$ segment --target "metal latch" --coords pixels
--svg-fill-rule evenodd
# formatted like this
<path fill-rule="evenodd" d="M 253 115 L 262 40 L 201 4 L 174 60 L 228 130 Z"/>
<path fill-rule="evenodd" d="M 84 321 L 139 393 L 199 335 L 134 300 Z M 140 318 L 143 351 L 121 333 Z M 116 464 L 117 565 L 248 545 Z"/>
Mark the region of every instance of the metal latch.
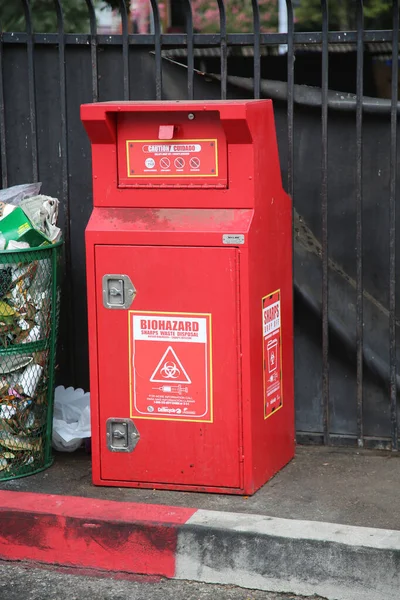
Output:
<path fill-rule="evenodd" d="M 105 308 L 114 309 L 126 309 L 130 307 L 136 295 L 136 290 L 130 278 L 126 275 L 120 275 L 108 274 L 103 276 L 102 282 L 103 302 Z"/>
<path fill-rule="evenodd" d="M 107 448 L 112 452 L 132 452 L 135 448 L 140 439 L 139 433 L 134 423 L 131 419 L 111 418 L 106 421 L 106 426 Z"/>

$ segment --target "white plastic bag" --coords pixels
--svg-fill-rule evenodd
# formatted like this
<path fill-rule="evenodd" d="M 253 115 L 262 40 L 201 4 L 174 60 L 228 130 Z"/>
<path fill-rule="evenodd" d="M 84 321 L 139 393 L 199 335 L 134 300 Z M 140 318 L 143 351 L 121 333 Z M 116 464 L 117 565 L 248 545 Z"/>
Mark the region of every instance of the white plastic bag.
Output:
<path fill-rule="evenodd" d="M 7 188 L 0 190 L 0 201 L 14 206 L 18 206 L 23 199 L 39 194 L 41 187 L 41 183 L 33 183 L 27 184 L 18 185 Z"/>
<path fill-rule="evenodd" d="M 71 387 L 65 389 L 62 385 L 55 389 L 52 446 L 58 451 L 73 452 L 81 446 L 83 440 L 91 437 L 90 418 L 90 394 L 85 392 L 81 389 L 75 389 Z"/>

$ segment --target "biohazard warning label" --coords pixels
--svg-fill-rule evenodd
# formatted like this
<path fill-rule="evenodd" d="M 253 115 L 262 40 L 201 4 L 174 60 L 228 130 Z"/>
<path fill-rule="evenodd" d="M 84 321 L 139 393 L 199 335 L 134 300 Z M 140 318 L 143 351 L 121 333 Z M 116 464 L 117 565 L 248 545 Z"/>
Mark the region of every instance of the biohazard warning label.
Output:
<path fill-rule="evenodd" d="M 129 311 L 131 413 L 131 417 L 147 419 L 197 421 L 212 422 L 211 339 L 211 314 L 148 313 L 137 311 Z"/>
<path fill-rule="evenodd" d="M 282 391 L 282 372 L 281 349 L 281 305 L 280 292 L 279 290 L 263 298 L 263 345 L 264 379 L 264 418 L 267 418 L 282 407 L 283 402 Z"/>
<path fill-rule="evenodd" d="M 176 353 L 170 345 L 163 355 L 152 376 L 149 381 L 165 383 L 166 380 L 170 380 L 179 383 L 192 383 Z"/>
<path fill-rule="evenodd" d="M 158 140 L 127 140 L 126 144 L 127 166 L 127 174 L 129 179 L 142 178 L 161 178 L 202 177 L 218 177 L 218 148 L 216 139 L 203 139 L 199 140 L 175 140 L 171 142 L 165 142 Z"/>

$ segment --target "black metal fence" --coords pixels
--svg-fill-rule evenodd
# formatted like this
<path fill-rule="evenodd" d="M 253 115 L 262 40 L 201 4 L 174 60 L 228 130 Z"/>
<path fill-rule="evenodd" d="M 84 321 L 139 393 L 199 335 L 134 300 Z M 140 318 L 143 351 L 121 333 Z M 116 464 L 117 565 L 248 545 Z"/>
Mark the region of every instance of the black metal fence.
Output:
<path fill-rule="evenodd" d="M 59 378 L 65 385 L 88 386 L 84 249 L 84 230 L 91 211 L 90 148 L 79 119 L 79 107 L 82 102 L 105 100 L 193 99 L 270 97 L 274 99 L 284 185 L 294 199 L 296 410 L 298 440 L 305 442 L 398 449 L 398 328 L 397 228 L 399 220 L 397 174 L 399 17 L 397 0 L 393 0 L 392 30 L 378 31 L 364 30 L 363 0 L 354 2 L 357 31 L 329 32 L 328 0 L 321 0 L 322 32 L 312 33 L 295 32 L 292 1 L 287 0 L 288 33 L 261 33 L 258 0 L 252 0 L 254 34 L 227 34 L 224 1 L 218 0 L 221 31 L 217 34 L 195 34 L 190 0 L 181 0 L 186 20 L 186 32 L 163 34 L 157 0 L 150 0 L 154 27 L 153 34 L 129 34 L 126 4 L 121 0 L 122 35 L 97 35 L 94 3 L 86 0 L 90 24 L 90 34 L 65 34 L 61 0 L 53 0 L 59 30 L 50 34 L 33 33 L 30 0 L 20 0 L 26 22 L 26 32 L 0 32 L 0 169 L 2 186 L 41 180 L 44 192 L 61 198 L 61 218 L 66 244 L 66 265 Z M 379 97 L 370 66 L 379 57 L 391 62 L 390 94 L 385 98 Z"/>

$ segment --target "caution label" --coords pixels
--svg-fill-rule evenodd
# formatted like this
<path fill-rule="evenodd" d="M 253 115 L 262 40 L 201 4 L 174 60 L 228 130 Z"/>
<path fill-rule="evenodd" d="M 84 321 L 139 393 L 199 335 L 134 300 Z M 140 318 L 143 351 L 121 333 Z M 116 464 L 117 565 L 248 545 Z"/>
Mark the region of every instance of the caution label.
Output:
<path fill-rule="evenodd" d="M 149 313 L 138 311 L 129 311 L 130 360 L 131 417 L 161 420 L 175 420 L 212 422 L 211 339 L 211 314 L 201 314 Z"/>
<path fill-rule="evenodd" d="M 264 385 L 264 418 L 267 418 L 276 412 L 283 404 L 282 388 L 281 329 L 281 305 L 280 292 L 279 290 L 263 298 L 263 353 Z"/>
<path fill-rule="evenodd" d="M 202 140 L 175 140 L 171 142 L 165 142 L 158 140 L 127 140 L 126 144 L 127 164 L 127 176 L 132 179 L 139 178 L 161 178 L 202 177 L 218 177 L 218 148 L 216 139 L 206 139 Z"/>
<path fill-rule="evenodd" d="M 152 382 L 164 383 L 168 380 L 178 383 L 192 383 L 174 349 L 170 345 L 163 355 L 150 380 Z"/>

